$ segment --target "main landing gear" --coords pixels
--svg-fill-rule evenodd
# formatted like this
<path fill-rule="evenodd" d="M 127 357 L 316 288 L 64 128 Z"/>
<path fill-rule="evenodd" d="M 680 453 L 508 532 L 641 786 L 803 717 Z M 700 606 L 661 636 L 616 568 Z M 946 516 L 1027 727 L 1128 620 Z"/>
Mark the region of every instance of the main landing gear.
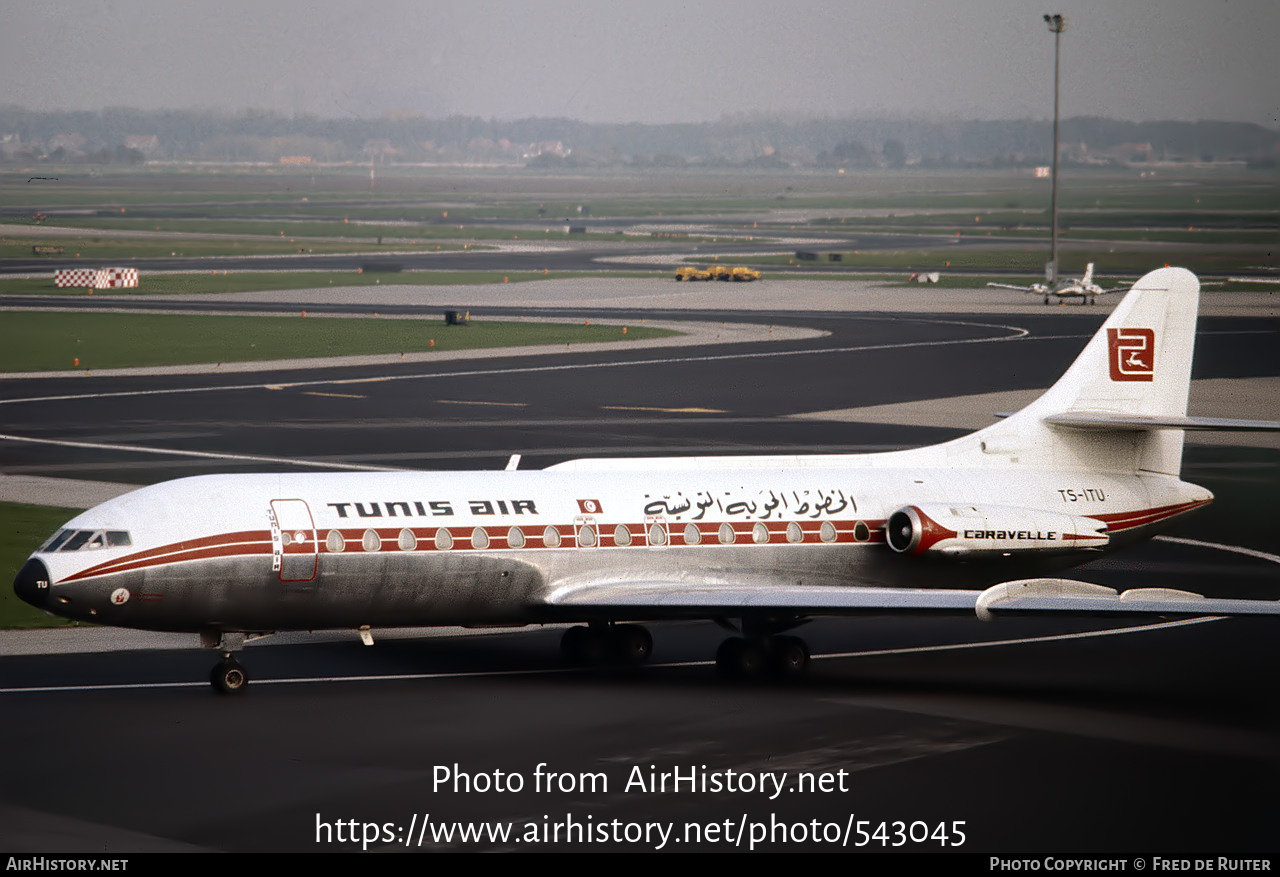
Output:
<path fill-rule="evenodd" d="M 722 677 L 729 679 L 751 680 L 770 674 L 783 678 L 793 678 L 804 674 L 810 662 L 810 652 L 804 640 L 795 636 L 775 635 L 776 636 L 731 637 L 725 640 L 717 650 L 716 665 Z"/>
<path fill-rule="evenodd" d="M 811 652 L 802 638 L 773 632 L 793 626 L 794 622 L 743 625 L 747 635 L 730 637 L 721 644 L 716 654 L 716 667 L 723 678 L 738 680 L 749 680 L 770 676 L 783 679 L 797 678 L 807 672 Z M 561 652 L 567 663 L 577 667 L 635 667 L 647 662 L 652 653 L 653 641 L 648 631 L 640 625 L 594 622 L 589 625 L 571 627 L 564 632 L 561 641 Z"/>
<path fill-rule="evenodd" d="M 589 626 L 576 626 L 565 630 L 561 640 L 561 652 L 566 661 L 574 666 L 592 666 L 609 665 L 627 667 L 638 666 L 648 661 L 652 653 L 653 643 L 651 634 L 644 627 L 632 624 L 593 623 Z"/>

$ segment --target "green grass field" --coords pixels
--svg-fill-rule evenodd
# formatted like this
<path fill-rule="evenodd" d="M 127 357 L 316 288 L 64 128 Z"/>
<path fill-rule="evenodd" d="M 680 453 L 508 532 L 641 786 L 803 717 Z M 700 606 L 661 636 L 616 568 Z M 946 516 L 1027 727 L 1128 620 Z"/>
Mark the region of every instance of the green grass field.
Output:
<path fill-rule="evenodd" d="M 51 217 L 38 222 L 17 219 L 14 223 L 36 228 L 99 229 L 198 236 L 207 235 L 247 237 L 276 241 L 287 241 L 309 246 L 315 243 L 342 241 L 367 245 L 375 240 L 386 249 L 412 247 L 419 249 L 435 249 L 438 241 L 451 242 L 442 249 L 458 249 L 460 241 L 565 240 L 618 241 L 628 239 L 622 233 L 586 231 L 570 238 L 565 228 L 566 220 L 547 220 L 544 228 L 485 226 L 472 226 L 444 221 L 430 222 L 421 218 L 416 222 L 349 222 L 344 219 L 316 220 L 244 219 L 134 219 L 121 217 Z M 675 235 L 672 239 L 693 240 L 690 235 Z"/>
<path fill-rule="evenodd" d="M 993 247 L 944 249 L 844 251 L 839 261 L 809 261 L 787 255 L 751 257 L 750 264 L 785 266 L 788 271 L 834 271 L 899 269 L 906 271 L 945 271 L 950 268 L 972 271 L 1015 271 L 1042 275 L 1048 246 L 1022 249 Z M 1061 273 L 1082 274 L 1088 261 L 1095 261 L 1095 271 L 1101 275 L 1126 274 L 1139 275 L 1166 264 L 1180 265 L 1198 273 L 1214 273 L 1244 271 L 1255 266 L 1280 267 L 1280 251 L 1264 251 L 1223 247 L 1195 247 L 1170 243 L 1126 250 L 1118 244 L 1104 252 L 1099 248 L 1083 248 L 1078 244 L 1060 248 Z M 710 258 L 689 260 L 708 264 Z"/>
<path fill-rule="evenodd" d="M 33 247 L 62 248 L 64 256 L 92 260 L 124 261 L 132 258 L 289 255 L 346 253 L 373 254 L 443 250 L 461 250 L 469 246 L 461 243 L 440 244 L 399 241 L 378 244 L 367 241 L 274 237 L 267 235 L 256 237 L 132 237 L 111 235 L 98 237 L 87 235 L 83 237 L 32 237 L 18 236 L 0 237 L 0 258 L 27 258 L 33 255 Z"/>
<path fill-rule="evenodd" d="M 667 330 L 641 326 L 572 325 L 531 322 L 474 321 L 467 326 L 447 326 L 441 320 L 257 316 L 253 317 L 107 313 L 18 311 L 6 313 L 0 323 L 0 372 L 95 369 L 416 352 L 550 344 L 563 345 L 608 341 L 625 342 L 678 334 Z"/>
<path fill-rule="evenodd" d="M 70 623 L 51 617 L 18 599 L 10 585 L 29 555 L 64 523 L 79 513 L 77 509 L 58 508 L 6 502 L 0 502 L 0 628 L 62 626 Z"/>
<path fill-rule="evenodd" d="M 382 285 L 434 286 L 442 285 L 477 285 L 527 282 L 582 277 L 643 277 L 666 276 L 667 272 L 536 272 L 452 271 L 363 272 L 343 271 L 245 272 L 211 271 L 168 274 L 142 274 L 138 287 L 109 290 L 110 295 L 175 294 L 242 292 L 300 289 L 317 289 Z M 49 276 L 36 278 L 0 278 L 0 295 L 90 295 L 90 291 L 80 288 L 56 288 L 51 271 Z"/>

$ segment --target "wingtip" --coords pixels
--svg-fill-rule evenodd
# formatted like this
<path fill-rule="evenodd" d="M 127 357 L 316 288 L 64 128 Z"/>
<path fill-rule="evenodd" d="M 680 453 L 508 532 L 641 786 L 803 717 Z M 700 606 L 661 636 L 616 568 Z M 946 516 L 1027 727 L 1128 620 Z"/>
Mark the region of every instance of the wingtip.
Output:
<path fill-rule="evenodd" d="M 1198 277 L 1188 269 L 1180 267 L 1166 266 L 1149 272 L 1137 281 L 1132 288 L 1136 290 L 1164 290 L 1189 294 L 1198 293 L 1200 286 Z"/>

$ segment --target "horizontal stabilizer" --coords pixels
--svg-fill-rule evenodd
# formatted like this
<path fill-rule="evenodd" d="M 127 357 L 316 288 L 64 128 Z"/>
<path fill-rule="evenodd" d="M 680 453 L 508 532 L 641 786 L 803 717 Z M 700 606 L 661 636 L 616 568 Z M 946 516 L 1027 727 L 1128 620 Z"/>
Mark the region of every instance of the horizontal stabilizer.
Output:
<path fill-rule="evenodd" d="M 1241 431 L 1280 431 L 1280 422 L 1182 416 L 1125 415 L 1106 412 L 1072 411 L 1045 416 L 1042 421 L 1052 426 L 1088 430 L 1115 431 L 1144 431 L 1162 429 Z"/>

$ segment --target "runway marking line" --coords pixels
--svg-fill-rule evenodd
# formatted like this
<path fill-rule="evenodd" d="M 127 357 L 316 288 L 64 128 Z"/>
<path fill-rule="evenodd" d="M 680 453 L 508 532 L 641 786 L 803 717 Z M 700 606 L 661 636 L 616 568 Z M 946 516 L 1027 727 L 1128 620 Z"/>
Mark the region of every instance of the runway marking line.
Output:
<path fill-rule="evenodd" d="M 0 433 L 0 440 L 88 449 L 119 451 L 248 462 L 293 465 L 342 470 L 357 470 L 379 472 L 396 472 L 409 471 L 402 468 L 345 462 L 334 462 L 272 456 L 201 451 L 169 448 L 161 448 L 142 446 L 29 437 Z"/>
<path fill-rule="evenodd" d="M 528 407 L 528 403 L 510 402 L 458 400 L 448 400 L 442 399 L 433 401 L 437 404 L 467 405 L 480 406 L 513 407 Z"/>
<path fill-rule="evenodd" d="M 727 410 L 720 409 L 693 407 L 677 408 L 634 406 L 601 406 L 601 410 L 634 411 L 669 413 L 710 414 L 720 414 L 727 413 Z"/>
<path fill-rule="evenodd" d="M 1280 564 L 1280 556 L 1252 549 L 1188 538 L 1162 535 L 1156 535 L 1154 540 L 1197 547 L 1202 547 L 1236 553 L 1268 561 L 1273 563 Z"/>

